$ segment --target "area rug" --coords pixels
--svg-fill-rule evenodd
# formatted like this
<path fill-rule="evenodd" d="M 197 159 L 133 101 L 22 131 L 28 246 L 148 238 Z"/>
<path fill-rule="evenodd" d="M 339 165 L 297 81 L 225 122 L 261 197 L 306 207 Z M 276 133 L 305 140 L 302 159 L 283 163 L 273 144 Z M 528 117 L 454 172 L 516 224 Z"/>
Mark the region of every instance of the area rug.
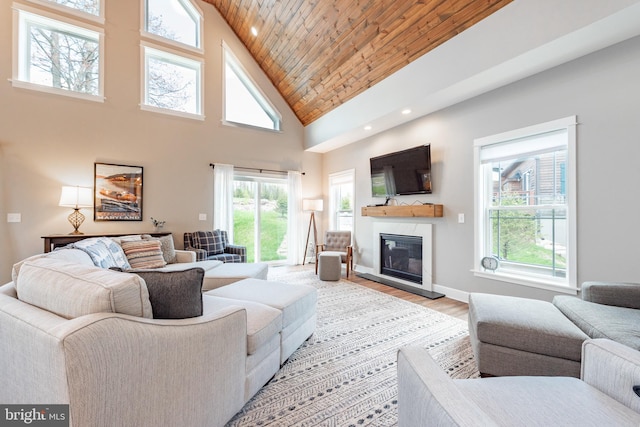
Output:
<path fill-rule="evenodd" d="M 305 270 L 284 273 L 284 269 L 271 268 L 268 279 L 294 284 L 310 284 L 318 289 L 318 319 L 316 332 L 290 358 L 270 382 L 257 393 L 226 426 L 230 427 L 241 426 L 397 426 L 397 394 L 396 355 L 398 349 L 404 345 L 424 346 L 448 374 L 455 378 L 479 377 L 471 350 L 466 322 L 413 303 L 343 280 L 336 282 L 320 281 L 313 271 Z"/>

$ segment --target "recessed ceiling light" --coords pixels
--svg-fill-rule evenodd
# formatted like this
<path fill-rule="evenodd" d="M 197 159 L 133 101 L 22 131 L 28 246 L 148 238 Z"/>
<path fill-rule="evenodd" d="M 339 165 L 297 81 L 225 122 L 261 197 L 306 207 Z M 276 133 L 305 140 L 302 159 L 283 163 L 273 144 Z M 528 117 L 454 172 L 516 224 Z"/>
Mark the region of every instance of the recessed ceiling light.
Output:
<path fill-rule="evenodd" d="M 372 130 L 372 126 L 370 125 L 368 125 L 364 127 L 364 130 L 367 131 Z"/>
<path fill-rule="evenodd" d="M 402 110 L 402 112 L 400 112 L 404 115 L 407 115 L 411 113 L 412 112 L 411 109 L 407 109 L 409 108 Z"/>
<path fill-rule="evenodd" d="M 257 36 L 258 34 L 258 30 L 254 27 L 252 26 L 250 31 L 253 36 Z"/>

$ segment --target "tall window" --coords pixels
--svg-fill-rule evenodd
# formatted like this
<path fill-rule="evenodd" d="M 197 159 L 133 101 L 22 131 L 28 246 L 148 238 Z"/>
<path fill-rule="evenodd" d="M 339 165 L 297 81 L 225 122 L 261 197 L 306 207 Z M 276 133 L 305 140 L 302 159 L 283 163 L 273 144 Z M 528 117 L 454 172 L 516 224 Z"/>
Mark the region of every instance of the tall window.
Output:
<path fill-rule="evenodd" d="M 143 36 L 152 42 L 142 42 L 143 72 L 142 97 L 142 109 L 194 118 L 203 119 L 203 77 L 204 59 L 201 45 L 202 35 L 202 12 L 189 0 L 144 0 Z"/>
<path fill-rule="evenodd" d="M 476 176 L 476 257 L 479 266 L 481 257 L 491 256 L 499 259 L 499 268 L 491 274 L 492 278 L 545 288 L 550 287 L 576 288 L 575 255 L 575 132 L 576 116 L 502 134 L 475 140 Z"/>
<path fill-rule="evenodd" d="M 248 174 L 244 175 L 236 173 L 234 180 L 234 243 L 247 246 L 247 262 L 283 262 L 287 259 L 288 197 L 288 186 L 286 177 L 272 176 L 255 176 Z"/>
<path fill-rule="evenodd" d="M 18 30 L 15 42 L 15 48 L 13 85 L 15 86 L 102 101 L 103 85 L 102 59 L 103 43 L 103 32 L 101 28 L 77 21 L 42 9 L 16 5 L 15 13 Z M 88 2 L 87 11 L 92 10 L 96 2 Z"/>
<path fill-rule="evenodd" d="M 229 124 L 237 124 L 246 125 L 273 130 L 280 130 L 281 122 L 281 116 L 249 77 L 235 57 L 225 45 L 224 52 L 225 68 L 224 77 L 225 91 L 224 96 L 225 100 L 224 121 Z"/>
<path fill-rule="evenodd" d="M 350 231 L 353 233 L 353 227 L 354 223 L 353 219 L 354 205 L 354 178 L 355 170 L 348 170 L 329 175 L 330 198 L 329 198 L 330 228 L 332 230 Z"/>

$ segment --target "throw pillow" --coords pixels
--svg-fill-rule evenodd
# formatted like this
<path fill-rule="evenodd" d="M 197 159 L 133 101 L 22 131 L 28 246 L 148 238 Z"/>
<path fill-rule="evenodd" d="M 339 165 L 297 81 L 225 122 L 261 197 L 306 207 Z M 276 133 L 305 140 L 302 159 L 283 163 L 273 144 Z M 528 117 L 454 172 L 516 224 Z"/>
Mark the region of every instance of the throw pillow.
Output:
<path fill-rule="evenodd" d="M 119 265 L 118 264 L 109 249 L 100 238 L 87 238 L 71 244 L 73 248 L 79 249 L 87 253 L 91 258 L 95 266 L 103 268 L 108 268 Z"/>
<path fill-rule="evenodd" d="M 154 237 L 150 235 L 143 235 L 143 239 L 148 240 L 156 240 L 160 241 L 161 245 L 162 254 L 164 259 L 167 264 L 172 264 L 177 262 L 175 248 L 172 235 L 163 236 L 159 237 Z"/>
<path fill-rule="evenodd" d="M 201 316 L 203 313 L 202 284 L 205 272 L 202 268 L 197 267 L 179 271 L 152 271 L 130 270 L 126 272 L 136 274 L 142 278 L 146 283 L 152 308 L 154 319 L 180 319 Z"/>
<path fill-rule="evenodd" d="M 162 255 L 161 246 L 160 242 L 157 240 L 141 240 L 137 241 L 122 241 L 122 248 L 126 256 L 131 267 L 134 268 L 147 269 L 164 267 L 166 264 Z"/>
<path fill-rule="evenodd" d="M 201 249 L 206 250 L 208 256 L 220 254 L 224 253 L 225 246 L 223 238 L 221 234 L 218 230 L 213 231 L 198 231 L 193 234 L 193 241 L 195 249 Z"/>
<path fill-rule="evenodd" d="M 115 266 L 125 269 L 130 268 L 130 265 L 124 252 L 121 246 L 111 239 L 106 237 L 100 237 L 99 240 L 101 242 L 105 245 L 110 252 L 115 262 Z"/>

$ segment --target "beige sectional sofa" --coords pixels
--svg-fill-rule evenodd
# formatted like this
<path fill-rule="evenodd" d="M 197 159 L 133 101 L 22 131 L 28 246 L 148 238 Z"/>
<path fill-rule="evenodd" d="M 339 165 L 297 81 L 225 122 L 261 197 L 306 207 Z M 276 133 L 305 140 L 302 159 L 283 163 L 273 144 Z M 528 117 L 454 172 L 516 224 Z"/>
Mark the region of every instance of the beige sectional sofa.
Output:
<path fill-rule="evenodd" d="M 64 249 L 24 260 L 14 267 L 13 281 L 0 287 L 0 376 L 4 385 L 0 388 L 0 401 L 4 404 L 69 404 L 71 426 L 103 426 L 124 425 L 147 426 L 169 425 L 192 426 L 223 426 L 279 370 L 281 363 L 314 332 L 316 319 L 316 291 L 313 286 L 291 285 L 254 278 L 237 281 L 221 296 L 209 292 L 201 293 L 200 315 L 181 319 L 155 319 L 149 284 L 140 275 L 97 267 L 84 252 L 74 249 Z M 260 297 L 260 285 L 265 289 Z"/>

